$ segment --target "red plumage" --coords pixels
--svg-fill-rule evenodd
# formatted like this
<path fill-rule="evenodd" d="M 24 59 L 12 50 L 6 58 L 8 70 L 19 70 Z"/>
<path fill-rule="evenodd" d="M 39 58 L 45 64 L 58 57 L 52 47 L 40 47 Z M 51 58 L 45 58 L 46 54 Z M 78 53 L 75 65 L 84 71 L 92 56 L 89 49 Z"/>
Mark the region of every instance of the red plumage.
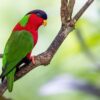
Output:
<path fill-rule="evenodd" d="M 34 47 L 36 45 L 38 38 L 38 30 L 39 26 L 41 26 L 43 22 L 43 18 L 36 16 L 38 15 L 32 14 L 28 16 L 30 17 L 29 18 L 27 24 L 25 26 L 21 26 L 20 22 L 14 27 L 13 31 L 19 31 L 24 30 L 29 31 L 32 35 L 34 43 Z M 28 55 L 27 53 L 27 58 L 30 59 L 31 59 L 30 54 L 31 56 L 31 51 Z"/>

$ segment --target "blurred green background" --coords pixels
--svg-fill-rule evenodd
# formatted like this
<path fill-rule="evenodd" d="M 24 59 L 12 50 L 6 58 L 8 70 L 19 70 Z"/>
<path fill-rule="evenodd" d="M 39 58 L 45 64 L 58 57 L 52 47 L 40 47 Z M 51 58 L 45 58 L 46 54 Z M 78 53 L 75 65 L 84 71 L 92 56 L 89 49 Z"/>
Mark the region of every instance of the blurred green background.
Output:
<path fill-rule="evenodd" d="M 11 93 L 10 94 L 7 90 L 4 95 L 4 96 L 13 100 L 100 100 L 100 63 L 99 61 L 100 57 L 100 4 L 100 0 L 95 0 L 95 1 L 88 9 L 77 23 L 75 27 L 76 27 L 76 31 L 71 32 L 69 35 L 65 40 L 59 49 L 49 65 L 45 67 L 41 66 L 33 70 L 29 73 L 19 80 L 15 82 L 13 92 Z M 3 53 L 3 50 L 6 42 L 13 28 L 20 19 L 29 11 L 35 9 L 42 9 L 46 11 L 48 15 L 48 23 L 47 27 L 41 27 L 39 30 L 39 39 L 38 43 L 34 49 L 33 51 L 33 55 L 36 55 L 46 50 L 51 43 L 54 38 L 57 34 L 59 30 L 61 25 L 60 14 L 60 0 L 17 0 L 19 1 L 11 0 L 1 0 L 0 7 L 0 53 Z M 74 15 L 87 0 L 75 0 L 77 1 L 75 6 L 74 13 Z M 0 66 L 3 66 L 2 65 L 1 58 L 0 60 Z M 1 67 L 0 68 L 0 74 L 1 72 Z"/>

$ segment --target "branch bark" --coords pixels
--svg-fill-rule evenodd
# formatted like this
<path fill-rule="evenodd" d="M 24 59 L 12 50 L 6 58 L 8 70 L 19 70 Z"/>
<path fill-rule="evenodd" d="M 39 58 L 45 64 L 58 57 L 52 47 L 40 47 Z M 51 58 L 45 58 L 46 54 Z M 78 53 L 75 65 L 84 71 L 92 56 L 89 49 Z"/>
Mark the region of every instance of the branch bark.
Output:
<path fill-rule="evenodd" d="M 73 10 L 74 5 L 73 3 L 72 6 L 70 9 L 72 9 L 70 13 L 71 15 L 68 15 L 68 8 L 69 10 L 68 5 L 68 1 L 66 0 L 61 0 L 61 17 L 62 25 L 60 31 L 59 30 L 58 34 L 53 41 L 49 47 L 46 51 L 36 56 L 35 57 L 35 65 L 32 64 L 32 62 L 27 66 L 25 66 L 21 68 L 20 69 L 16 74 L 15 77 L 15 81 L 19 79 L 25 75 L 30 71 L 35 68 L 41 65 L 48 65 L 51 61 L 53 57 L 61 45 L 63 41 L 64 41 L 68 34 L 74 30 L 74 26 L 76 22 L 81 16 L 89 6 L 94 0 L 88 0 L 86 3 L 81 9 L 74 17 L 74 18 L 69 21 L 68 18 L 68 16 L 72 16 L 72 12 Z M 0 86 L 0 95 L 4 95 L 2 94 L 6 91 L 7 87 L 7 84 L 6 79 Z M 74 24 L 73 26 L 70 26 L 70 22 L 71 24 L 73 20 Z M 0 55 L 1 58 L 3 56 L 1 55 Z M 74 1 L 75 4 L 75 0 Z M 75 19 L 75 23 L 74 21 Z"/>

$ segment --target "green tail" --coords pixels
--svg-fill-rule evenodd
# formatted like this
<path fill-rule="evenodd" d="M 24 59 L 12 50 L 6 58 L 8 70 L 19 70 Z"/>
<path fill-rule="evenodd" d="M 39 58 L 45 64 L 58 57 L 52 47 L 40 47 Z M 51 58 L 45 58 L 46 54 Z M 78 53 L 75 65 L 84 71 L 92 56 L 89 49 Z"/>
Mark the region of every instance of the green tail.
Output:
<path fill-rule="evenodd" d="M 16 70 L 16 68 L 15 68 L 6 76 L 7 80 L 7 87 L 9 92 L 12 92 L 13 88 L 14 78 Z"/>

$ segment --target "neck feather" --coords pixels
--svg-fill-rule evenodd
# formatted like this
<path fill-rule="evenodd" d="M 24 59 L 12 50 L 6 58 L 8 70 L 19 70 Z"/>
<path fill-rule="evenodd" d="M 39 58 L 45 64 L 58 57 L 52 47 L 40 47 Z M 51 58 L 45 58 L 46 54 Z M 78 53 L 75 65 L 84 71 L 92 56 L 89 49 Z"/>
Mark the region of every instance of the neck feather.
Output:
<path fill-rule="evenodd" d="M 34 14 L 30 14 L 32 15 L 29 15 L 28 21 L 26 27 L 30 28 L 34 30 L 38 30 L 38 29 L 42 24 L 43 23 L 43 19 Z M 27 19 L 27 18 L 26 17 L 26 19 Z"/>

